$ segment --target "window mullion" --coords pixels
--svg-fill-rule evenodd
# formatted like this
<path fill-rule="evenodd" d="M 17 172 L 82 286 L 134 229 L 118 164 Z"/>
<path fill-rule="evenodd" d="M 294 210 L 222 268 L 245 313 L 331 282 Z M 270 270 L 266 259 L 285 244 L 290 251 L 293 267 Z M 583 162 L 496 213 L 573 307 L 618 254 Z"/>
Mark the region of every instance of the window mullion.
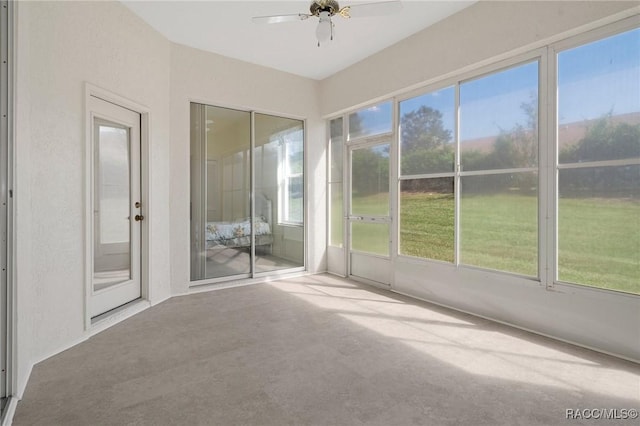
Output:
<path fill-rule="evenodd" d="M 460 174 L 461 168 L 460 143 L 460 84 L 459 82 L 455 84 L 454 117 L 454 143 L 455 147 L 454 182 L 454 265 L 459 266 L 461 262 L 460 261 L 460 210 L 461 188 L 461 178 Z"/>
<path fill-rule="evenodd" d="M 546 285 L 549 281 L 549 270 L 550 266 L 549 259 L 549 228 L 551 228 L 551 215 L 549 209 L 549 199 L 550 189 L 547 182 L 551 179 L 549 166 L 552 160 L 549 156 L 549 151 L 553 152 L 552 145 L 553 141 L 550 137 L 548 130 L 550 121 L 548 113 L 551 96 L 551 81 L 548 77 L 548 55 L 549 49 L 545 48 L 540 58 L 539 72 L 538 132 L 538 227 L 538 277 L 542 285 Z"/>
<path fill-rule="evenodd" d="M 585 168 L 602 167 L 621 166 L 640 165 L 640 158 L 629 158 L 627 159 L 608 160 L 592 161 L 588 161 L 577 163 L 568 163 L 558 164 L 557 167 L 559 169 L 574 169 Z"/>
<path fill-rule="evenodd" d="M 557 235 L 558 223 L 558 212 L 557 205 L 558 195 L 557 191 L 558 185 L 557 155 L 558 151 L 557 124 L 557 94 L 558 90 L 557 83 L 557 57 L 555 49 L 548 47 L 546 57 L 546 70 L 545 74 L 547 87 L 546 112 L 546 158 L 545 156 L 546 166 L 543 170 L 546 180 L 544 199 L 546 204 L 545 239 L 543 249 L 546 255 L 545 259 L 546 263 L 545 274 L 543 279 L 547 289 L 553 289 L 557 277 L 558 253 Z"/>

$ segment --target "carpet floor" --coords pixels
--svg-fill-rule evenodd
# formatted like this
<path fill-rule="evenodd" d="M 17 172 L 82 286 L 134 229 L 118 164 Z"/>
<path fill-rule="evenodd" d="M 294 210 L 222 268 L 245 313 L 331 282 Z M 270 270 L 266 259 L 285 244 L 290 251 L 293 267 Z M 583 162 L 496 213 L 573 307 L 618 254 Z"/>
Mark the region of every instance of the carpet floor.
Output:
<path fill-rule="evenodd" d="M 554 425 L 639 424 L 631 419 L 609 421 L 591 418 L 595 412 L 580 412 L 582 419 L 567 418 L 567 410 L 610 409 L 621 418 L 627 409 L 640 408 L 640 366 L 636 364 L 329 275 L 316 275 L 172 298 L 94 336 L 88 340 L 35 366 L 26 390 L 14 416 L 14 425 L 394 425 Z"/>

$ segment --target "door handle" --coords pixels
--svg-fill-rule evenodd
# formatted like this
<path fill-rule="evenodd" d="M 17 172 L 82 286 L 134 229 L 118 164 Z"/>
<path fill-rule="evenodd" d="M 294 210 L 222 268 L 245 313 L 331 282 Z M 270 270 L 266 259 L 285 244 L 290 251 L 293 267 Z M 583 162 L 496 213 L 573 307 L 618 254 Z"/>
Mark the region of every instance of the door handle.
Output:
<path fill-rule="evenodd" d="M 135 221 L 141 221 L 145 218 L 144 217 L 143 215 L 135 215 L 135 218 L 134 216 Z"/>

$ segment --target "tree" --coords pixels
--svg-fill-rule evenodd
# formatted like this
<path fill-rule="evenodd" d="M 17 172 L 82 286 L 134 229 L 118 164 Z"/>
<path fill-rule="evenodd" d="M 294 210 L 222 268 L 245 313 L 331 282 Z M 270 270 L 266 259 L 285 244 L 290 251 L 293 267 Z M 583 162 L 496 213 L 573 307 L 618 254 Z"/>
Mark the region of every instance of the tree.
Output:
<path fill-rule="evenodd" d="M 599 161 L 640 158 L 640 124 L 633 125 L 625 122 L 615 123 L 610 112 L 588 126 L 585 136 L 575 144 L 564 147 L 559 154 L 559 163 L 582 163 L 590 161 Z M 580 196 L 586 192 L 588 196 L 611 197 L 637 197 L 639 193 L 637 184 L 639 176 L 637 166 L 591 167 L 569 170 L 561 174 L 560 181 L 560 190 L 563 196 Z"/>
<path fill-rule="evenodd" d="M 433 149 L 440 148 L 448 144 L 451 140 L 452 135 L 450 131 L 445 129 L 442 120 L 442 113 L 430 107 L 423 105 L 419 109 L 404 114 L 401 119 L 401 134 L 402 148 L 403 152 L 410 152 L 415 149 L 420 148 Z"/>
<path fill-rule="evenodd" d="M 583 139 L 562 149 L 559 155 L 559 159 L 561 163 L 610 160 L 632 158 L 636 158 L 640 157 L 640 124 L 634 125 L 624 122 L 614 123 L 610 112 L 587 127 L 587 131 Z"/>
<path fill-rule="evenodd" d="M 354 151 L 352 159 L 352 172 L 354 197 L 360 197 L 375 194 L 381 191 L 388 192 L 389 169 L 389 158 L 387 153 L 382 151 L 369 148 L 364 148 Z"/>
<path fill-rule="evenodd" d="M 465 150 L 461 159 L 463 170 L 487 170 L 517 168 L 536 168 L 538 161 L 538 99 L 536 94 L 531 94 L 529 101 L 521 103 L 520 107 L 526 118 L 524 123 L 515 123 L 511 129 L 501 129 L 489 152 L 485 152 L 478 150 Z M 509 176 L 499 175 L 487 176 L 478 188 L 474 188 L 472 183 L 468 183 L 465 189 L 472 192 L 476 189 L 485 191 L 489 188 L 499 191 L 509 188 L 527 192 L 533 190 L 537 187 L 537 175 L 530 173 L 516 173 Z"/>
<path fill-rule="evenodd" d="M 454 150 L 451 143 L 452 139 L 451 131 L 445 129 L 442 119 L 442 112 L 424 105 L 416 110 L 404 114 L 401 119 L 401 156 L 402 174 L 419 174 L 448 171 L 453 171 Z"/>
<path fill-rule="evenodd" d="M 494 156 L 495 168 L 525 168 L 537 166 L 538 146 L 538 100 L 536 95 L 531 95 L 529 101 L 521 103 L 520 107 L 526 117 L 526 122 L 524 125 L 520 123 L 516 123 L 512 129 L 506 131 L 501 129 L 500 133 L 494 144 L 492 156 Z"/>

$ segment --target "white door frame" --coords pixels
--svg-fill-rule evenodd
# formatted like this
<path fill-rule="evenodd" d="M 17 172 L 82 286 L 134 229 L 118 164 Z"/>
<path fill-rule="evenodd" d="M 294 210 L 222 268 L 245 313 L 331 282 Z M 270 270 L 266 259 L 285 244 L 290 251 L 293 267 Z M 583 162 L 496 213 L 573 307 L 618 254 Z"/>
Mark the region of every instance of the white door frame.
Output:
<path fill-rule="evenodd" d="M 91 97 L 95 97 L 140 114 L 141 119 L 140 128 L 140 164 L 141 190 L 140 194 L 144 219 L 141 223 L 141 239 L 140 243 L 141 259 L 140 270 L 141 300 L 151 301 L 149 257 L 149 250 L 151 246 L 149 226 L 153 213 L 150 208 L 151 204 L 150 189 L 150 166 L 149 109 L 133 101 L 91 84 L 85 83 L 85 152 L 84 189 L 85 221 L 84 225 L 85 233 L 85 301 L 84 306 L 85 330 L 90 330 L 92 326 L 90 306 L 92 291 L 92 280 L 93 272 L 91 267 L 93 260 L 93 219 L 92 198 L 93 194 L 92 181 L 93 166 L 92 145 L 93 119 L 91 111 Z"/>
<path fill-rule="evenodd" d="M 93 159 L 92 182 L 93 194 L 91 202 L 94 214 L 92 231 L 93 249 L 92 259 L 93 283 L 90 310 L 92 321 L 99 316 L 118 307 L 123 306 L 141 297 L 141 227 L 146 208 L 141 204 L 140 153 L 140 114 L 93 96 L 90 99 L 91 116 L 93 125 L 91 155 Z M 126 211 L 109 214 L 101 195 L 102 191 L 108 189 L 103 186 L 105 176 L 100 164 L 105 148 L 109 153 L 107 145 L 102 144 L 101 128 L 124 130 L 118 139 L 124 137 L 126 141 L 125 159 L 126 169 Z M 112 221 L 119 217 L 117 223 L 125 229 L 127 237 L 125 241 L 103 241 L 103 223 L 115 225 Z M 101 289 L 97 288 L 97 270 L 107 273 L 101 279 Z M 125 237 L 124 232 L 116 240 Z M 119 191 L 125 191 L 125 187 L 120 187 Z"/>

